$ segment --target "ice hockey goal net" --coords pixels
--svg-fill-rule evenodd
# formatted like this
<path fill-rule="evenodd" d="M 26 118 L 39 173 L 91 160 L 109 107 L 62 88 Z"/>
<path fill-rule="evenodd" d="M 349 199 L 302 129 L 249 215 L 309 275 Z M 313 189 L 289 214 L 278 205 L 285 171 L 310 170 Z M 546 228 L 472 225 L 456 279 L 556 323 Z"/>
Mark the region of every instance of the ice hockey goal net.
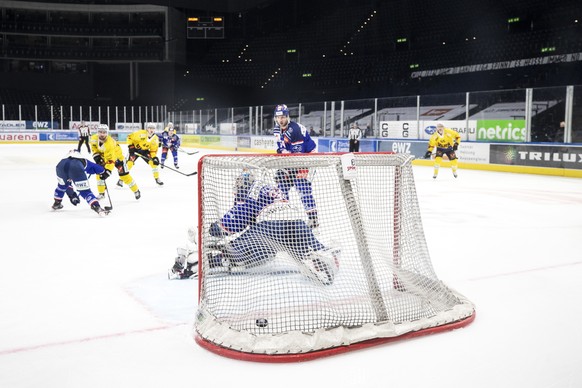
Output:
<path fill-rule="evenodd" d="M 198 344 L 221 355 L 247 360 L 276 362 L 300 361 L 391 341 L 465 326 L 474 319 L 475 309 L 471 301 L 442 283 L 434 272 L 425 240 L 417 198 L 410 155 L 378 153 L 350 154 L 252 155 L 206 155 L 199 161 L 199 305 L 195 325 L 195 336 Z M 247 197 L 253 203 L 245 208 Z M 311 222 L 316 214 L 317 227 Z"/>

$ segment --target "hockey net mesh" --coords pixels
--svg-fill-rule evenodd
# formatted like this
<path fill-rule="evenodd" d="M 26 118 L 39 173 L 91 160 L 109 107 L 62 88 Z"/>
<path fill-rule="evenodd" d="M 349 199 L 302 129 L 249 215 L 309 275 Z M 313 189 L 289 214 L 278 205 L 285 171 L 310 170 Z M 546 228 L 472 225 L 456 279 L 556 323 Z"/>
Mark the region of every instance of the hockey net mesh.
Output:
<path fill-rule="evenodd" d="M 397 337 L 406 333 L 436 327 L 465 319 L 473 315 L 474 307 L 471 302 L 439 281 L 433 269 L 425 241 L 416 193 L 410 156 L 399 154 L 354 154 L 355 178 L 347 180 L 343 176 L 340 154 L 290 155 L 210 155 L 202 158 L 199 165 L 200 201 L 200 296 L 195 330 L 200 339 L 212 345 L 247 353 L 274 354 L 303 353 L 347 345 L 376 338 Z M 281 187 L 281 171 L 306 174 L 307 182 L 295 180 L 284 201 L 258 205 L 261 209 L 257 216 L 243 222 L 251 224 L 239 232 L 223 237 L 211 236 L 212 225 L 236 204 L 245 201 L 236 194 L 241 185 L 241 178 L 250 176 L 253 187 L 248 197 L 258 198 L 262 187 Z M 308 225 L 315 208 L 319 227 L 311 229 Z M 310 184 L 313 202 L 306 200 Z"/>

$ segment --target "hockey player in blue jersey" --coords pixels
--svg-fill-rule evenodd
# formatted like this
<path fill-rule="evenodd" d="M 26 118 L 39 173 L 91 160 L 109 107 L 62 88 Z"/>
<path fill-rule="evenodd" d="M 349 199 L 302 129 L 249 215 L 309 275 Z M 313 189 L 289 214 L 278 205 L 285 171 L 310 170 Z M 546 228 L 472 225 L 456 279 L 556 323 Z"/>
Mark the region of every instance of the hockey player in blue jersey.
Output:
<path fill-rule="evenodd" d="M 275 125 L 274 132 L 277 142 L 277 153 L 281 154 L 290 153 L 309 153 L 316 152 L 316 144 L 309 134 L 305 126 L 290 120 L 288 107 L 284 104 L 276 105 L 274 115 Z M 319 225 L 316 203 L 312 194 L 312 185 L 308 177 L 309 170 L 306 168 L 302 169 L 282 169 L 277 172 L 276 179 L 279 187 L 287 199 L 291 187 L 295 187 L 299 193 L 305 210 L 308 216 L 310 228 L 317 228 Z"/>
<path fill-rule="evenodd" d="M 179 168 L 178 163 L 178 150 L 181 144 L 180 137 L 176 133 L 172 123 L 169 123 L 165 130 L 163 132 L 160 137 L 160 141 L 162 149 L 161 158 L 161 168 L 164 168 L 165 161 L 167 157 L 168 151 L 169 149 L 172 155 L 175 168 Z"/>
<path fill-rule="evenodd" d="M 101 216 L 107 215 L 109 212 L 101 207 L 97 198 L 91 190 L 87 174 L 104 174 L 105 168 L 84 158 L 77 150 L 72 150 L 56 165 L 56 171 L 58 184 L 54 194 L 54 202 L 52 206 L 53 210 L 63 209 L 62 200 L 66 192 L 73 205 L 77 205 L 80 201 L 75 191 L 75 189 L 84 200 L 89 204 L 91 208 Z"/>
<path fill-rule="evenodd" d="M 247 268 L 264 264 L 268 261 L 274 259 L 277 252 L 284 251 L 302 265 L 309 277 L 325 285 L 331 285 L 339 268 L 339 249 L 332 249 L 325 246 L 316 238 L 311 229 L 303 220 L 303 212 L 293 209 L 280 189 L 274 185 L 261 183 L 253 179 L 251 174 L 246 172 L 237 181 L 234 206 L 217 221 L 211 224 L 209 232 L 211 236 L 221 239 L 225 238 L 230 241 L 224 244 L 218 253 L 210 257 L 210 268 L 217 268 L 243 266 Z"/>

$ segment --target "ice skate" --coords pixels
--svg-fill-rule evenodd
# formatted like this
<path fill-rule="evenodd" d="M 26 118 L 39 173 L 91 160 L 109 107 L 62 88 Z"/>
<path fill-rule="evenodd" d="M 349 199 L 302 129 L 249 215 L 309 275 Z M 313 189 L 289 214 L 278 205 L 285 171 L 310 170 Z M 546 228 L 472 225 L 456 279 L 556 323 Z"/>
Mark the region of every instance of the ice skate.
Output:
<path fill-rule="evenodd" d="M 138 200 L 141 198 L 141 194 L 139 190 L 138 190 L 133 194 L 135 195 L 135 199 Z"/>
<path fill-rule="evenodd" d="M 121 179 L 117 181 L 116 185 L 120 187 L 123 187 L 123 182 Z"/>
<path fill-rule="evenodd" d="M 161 186 L 165 184 L 158 178 L 156 178 L 155 181 L 157 184 Z"/>
<path fill-rule="evenodd" d="M 101 208 L 99 204 L 95 203 L 92 206 L 91 204 L 91 209 L 95 211 L 99 216 L 103 217 L 108 215 L 109 213 L 109 211 L 102 208 Z"/>
<path fill-rule="evenodd" d="M 306 258 L 302 260 L 303 263 L 308 270 L 309 271 L 308 276 L 324 285 L 329 285 L 333 284 L 336 275 L 339 269 L 339 263 L 340 249 L 331 249 L 327 248 L 317 251 L 313 251 L 308 253 Z"/>
<path fill-rule="evenodd" d="M 177 258 L 175 263 L 171 269 L 169 269 L 168 273 L 168 277 L 170 280 L 177 279 L 182 279 L 182 275 L 184 271 L 184 267 L 182 263 L 178 260 L 180 258 Z"/>
<path fill-rule="evenodd" d="M 62 201 L 61 199 L 55 199 L 54 204 L 53 202 L 52 209 L 54 210 L 58 210 L 63 208 Z"/>

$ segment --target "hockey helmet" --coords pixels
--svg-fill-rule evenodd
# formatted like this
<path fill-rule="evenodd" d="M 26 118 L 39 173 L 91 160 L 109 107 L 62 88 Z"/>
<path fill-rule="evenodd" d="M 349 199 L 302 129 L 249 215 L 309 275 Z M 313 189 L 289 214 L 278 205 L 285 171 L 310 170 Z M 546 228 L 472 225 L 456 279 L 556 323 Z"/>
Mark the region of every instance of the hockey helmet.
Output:
<path fill-rule="evenodd" d="M 235 202 L 244 202 L 248 196 L 250 192 L 252 186 L 255 180 L 252 174 L 249 169 L 244 169 L 242 173 L 236 178 L 235 185 Z"/>
<path fill-rule="evenodd" d="M 109 132 L 109 128 L 107 124 L 99 124 L 97 128 L 97 133 L 101 134 L 102 133 L 106 134 L 106 136 Z"/>
<path fill-rule="evenodd" d="M 172 122 L 168 122 L 168 125 L 167 125 L 169 129 L 171 129 L 175 126 L 174 125 Z"/>
<path fill-rule="evenodd" d="M 274 113 L 274 119 L 275 123 L 279 125 L 280 127 L 284 129 L 288 127 L 289 121 L 289 110 L 288 108 L 285 104 L 281 104 L 276 106 Z"/>
<path fill-rule="evenodd" d="M 289 117 L 289 110 L 287 106 L 288 105 L 282 104 L 276 106 L 274 114 L 275 117 L 280 116 L 285 116 Z"/>
<path fill-rule="evenodd" d="M 155 133 L 156 127 L 155 123 L 154 123 L 151 122 L 146 124 L 146 129 L 149 135 L 153 135 Z"/>

